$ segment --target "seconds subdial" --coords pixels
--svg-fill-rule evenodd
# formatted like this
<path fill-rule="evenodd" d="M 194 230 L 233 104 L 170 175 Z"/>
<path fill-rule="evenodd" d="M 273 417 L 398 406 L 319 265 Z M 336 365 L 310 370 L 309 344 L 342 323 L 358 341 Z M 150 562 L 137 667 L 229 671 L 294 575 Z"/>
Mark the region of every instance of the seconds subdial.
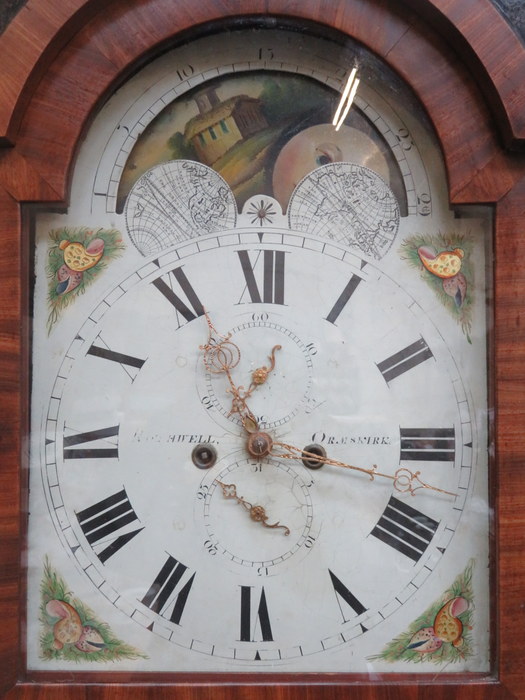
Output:
<path fill-rule="evenodd" d="M 314 508 L 310 491 L 314 481 L 307 472 L 273 459 L 254 460 L 240 459 L 232 462 L 215 474 L 209 474 L 202 480 L 198 494 L 202 507 L 201 515 L 207 531 L 208 551 L 228 558 L 235 567 L 250 569 L 257 575 L 269 575 L 279 569 L 293 558 L 300 559 L 310 551 L 318 535 L 314 520 Z"/>

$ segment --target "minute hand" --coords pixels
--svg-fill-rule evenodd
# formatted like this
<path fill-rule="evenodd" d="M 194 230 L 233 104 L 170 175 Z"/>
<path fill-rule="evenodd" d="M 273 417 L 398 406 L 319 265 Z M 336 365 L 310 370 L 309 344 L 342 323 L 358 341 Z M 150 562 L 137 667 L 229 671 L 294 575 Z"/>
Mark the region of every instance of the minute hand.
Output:
<path fill-rule="evenodd" d="M 363 473 L 369 475 L 371 482 L 377 477 L 385 478 L 392 481 L 395 489 L 399 492 L 404 493 L 409 493 L 414 496 L 418 490 L 425 489 L 432 490 L 450 496 L 456 497 L 456 494 L 426 483 L 419 477 L 420 471 L 413 472 L 406 468 L 402 467 L 397 470 L 394 474 L 388 474 L 377 471 L 377 465 L 367 468 L 356 466 L 314 453 L 283 442 L 273 442 L 271 456 L 282 459 L 311 459 L 322 463 Z M 275 447 L 282 448 L 288 452 L 280 452 L 274 451 Z"/>

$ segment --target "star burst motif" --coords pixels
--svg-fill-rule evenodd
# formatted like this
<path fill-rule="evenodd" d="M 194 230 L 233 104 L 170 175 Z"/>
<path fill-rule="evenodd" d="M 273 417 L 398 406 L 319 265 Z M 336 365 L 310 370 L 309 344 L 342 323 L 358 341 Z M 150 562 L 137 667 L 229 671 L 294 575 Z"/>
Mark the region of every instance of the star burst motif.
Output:
<path fill-rule="evenodd" d="M 251 223 L 253 224 L 258 222 L 261 226 L 265 223 L 271 224 L 273 220 L 272 218 L 276 213 L 272 202 L 266 202 L 262 198 L 259 203 L 252 203 L 249 208 L 247 213 L 253 216 Z"/>

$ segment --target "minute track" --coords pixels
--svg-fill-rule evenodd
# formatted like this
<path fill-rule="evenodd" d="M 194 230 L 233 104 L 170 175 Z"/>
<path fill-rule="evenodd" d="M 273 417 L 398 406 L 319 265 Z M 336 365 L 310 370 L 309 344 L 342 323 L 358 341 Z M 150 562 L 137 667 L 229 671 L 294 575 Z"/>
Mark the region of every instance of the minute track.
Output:
<path fill-rule="evenodd" d="M 271 458 L 259 471 L 256 460 L 242 459 L 238 451 L 232 462 L 221 448 L 221 437 L 217 443 L 218 463 L 203 476 L 192 464 L 188 472 L 180 456 L 185 449 L 189 459 L 192 447 L 184 442 L 168 442 L 169 452 L 164 452 L 162 436 L 174 434 L 173 420 L 183 421 L 178 431 L 197 435 L 196 428 L 202 427 L 198 434 L 212 434 L 213 430 L 192 423 L 184 424 L 184 415 L 191 413 L 189 406 L 178 401 L 182 378 L 195 391 L 194 371 L 206 375 L 198 347 L 206 341 L 205 320 L 196 314 L 191 322 L 181 324 L 179 329 L 158 322 L 159 309 L 165 318 L 173 318 L 173 312 L 151 282 L 183 264 L 186 275 L 197 287 L 200 300 L 211 298 L 207 289 L 220 289 L 222 297 L 215 295 L 214 321 L 221 329 L 237 329 L 234 339 L 245 361 L 244 370 L 240 364 L 231 370 L 235 386 L 244 381 L 246 387 L 250 386 L 254 372 L 265 367 L 264 382 L 256 386 L 247 400 L 249 410 L 255 413 L 253 405 L 266 406 L 269 421 L 272 417 L 271 405 L 279 406 L 281 392 L 291 391 L 296 385 L 305 390 L 305 385 L 294 380 L 289 390 L 286 388 L 292 365 L 287 365 L 289 348 L 295 348 L 305 367 L 309 367 L 309 378 L 318 387 L 314 396 L 317 405 L 327 407 L 326 398 L 319 390 L 330 376 L 325 370 L 324 359 L 327 357 L 321 334 L 315 324 L 334 328 L 334 334 L 348 334 L 353 325 L 352 317 L 366 304 L 374 304 L 373 290 L 380 284 L 389 285 L 389 279 L 376 273 L 372 265 L 366 265 L 367 288 L 372 290 L 372 297 L 368 291 L 362 297 L 352 296 L 351 304 L 339 315 L 337 327 L 323 318 L 323 310 L 318 311 L 319 320 L 309 316 L 308 334 L 300 323 L 299 300 L 311 306 L 313 302 L 307 296 L 308 287 L 293 285 L 287 290 L 286 325 L 276 317 L 272 321 L 270 305 L 268 312 L 261 306 L 255 311 L 245 312 L 236 303 L 236 278 L 232 278 L 221 286 L 217 283 L 227 265 L 219 264 L 222 259 L 237 262 L 234 245 L 223 245 L 219 236 L 204 237 L 191 253 L 182 246 L 177 252 L 178 262 L 174 262 L 174 252 L 161 256 L 154 264 L 146 262 L 132 284 L 125 284 L 126 291 L 115 299 L 113 292 L 107 296 L 110 303 L 100 307 L 104 312 L 94 324 L 82 328 L 78 335 L 82 341 L 77 340 L 68 354 L 71 357 L 60 372 L 62 386 L 60 394 L 59 416 L 70 406 L 82 407 L 74 402 L 75 387 L 85 385 L 84 361 L 102 368 L 100 377 L 90 375 L 89 380 L 94 392 L 103 387 L 117 402 L 121 386 L 124 388 L 132 403 L 127 403 L 126 418 L 119 430 L 119 461 L 118 472 L 105 472 L 107 478 L 120 480 L 120 489 L 123 483 L 140 523 L 147 521 L 144 531 L 132 538 L 106 560 L 103 566 L 92 549 L 92 571 L 100 567 L 104 572 L 104 592 L 114 597 L 112 590 L 113 569 L 131 570 L 138 538 L 155 536 L 156 546 L 196 573 L 186 598 L 181 595 L 184 585 L 190 585 L 190 574 L 172 589 L 172 599 L 161 602 L 158 611 L 144 604 L 138 617 L 143 626 L 165 637 L 167 636 L 172 643 L 194 649 L 197 646 L 195 634 L 188 634 L 195 611 L 203 603 L 200 589 L 204 574 L 200 572 L 213 570 L 219 586 L 218 565 L 227 581 L 230 580 L 229 596 L 236 590 L 234 581 L 241 581 L 242 586 L 252 585 L 253 582 L 264 580 L 265 592 L 270 595 L 274 577 L 294 580 L 302 570 L 315 570 L 314 564 L 327 544 L 326 536 L 357 538 L 343 516 L 346 527 L 333 530 L 326 486 L 321 488 L 325 474 L 313 475 L 299 463 L 297 467 L 287 461 Z M 297 639 L 305 657 L 329 649 L 332 644 L 337 648 L 373 629 L 388 617 L 383 610 L 393 606 L 392 599 L 382 605 L 380 601 L 370 601 L 355 584 L 351 558 L 343 566 L 329 569 L 366 610 L 356 604 L 356 619 L 349 619 L 344 634 L 335 631 L 332 637 L 328 629 L 310 644 L 298 637 Z M 118 363 L 84 355 L 100 335 L 110 347 L 116 347 L 110 335 L 105 335 L 116 325 L 121 309 L 134 309 L 134 321 L 129 337 L 141 339 L 125 346 L 134 348 L 130 356 L 148 357 L 132 384 L 124 377 L 116 379 L 112 390 L 112 374 L 109 373 Z M 334 269 L 342 280 L 349 281 L 349 266 L 364 275 L 359 259 L 340 248 L 324 246 L 328 254 L 307 249 L 316 240 L 287 231 L 283 239 L 300 244 L 284 248 L 289 252 L 287 270 L 293 274 L 294 264 L 291 262 L 296 259 L 296 269 L 307 270 L 317 263 L 319 254 Z M 201 500 L 196 496 L 198 481 L 209 486 L 217 478 L 224 484 L 236 484 L 238 493 L 252 504 L 264 506 L 269 523 L 279 522 L 290 529 L 290 536 L 284 537 L 250 519 L 238 504 L 224 500 L 218 486 Z M 289 630 L 278 629 L 278 615 L 273 596 L 270 611 L 273 641 L 258 650 L 263 664 L 266 658 L 296 658 Z M 446 552 L 448 543 L 445 534 L 454 532 L 458 519 L 445 517 L 432 539 L 432 547 L 422 551 L 413 571 L 396 590 L 399 593 L 425 567 L 435 570 L 435 541 Z M 180 550 L 164 538 L 168 531 L 175 533 L 173 537 L 184 538 L 189 531 L 188 521 L 192 527 L 201 528 L 197 552 L 191 548 Z M 241 533 L 242 543 L 227 540 L 228 529 L 217 527 L 225 517 L 223 507 L 234 506 L 228 510 L 227 519 L 238 514 L 242 518 L 235 527 Z M 162 557 L 157 549 L 155 563 L 151 563 L 143 577 L 141 595 L 143 599 L 161 571 Z M 168 496 L 187 489 L 192 479 L 191 520 L 180 504 L 175 510 Z M 287 422 L 295 430 L 302 421 L 309 420 L 309 435 L 317 431 L 318 408 L 299 419 L 299 413 Z M 207 281 L 195 273 L 206 256 L 215 260 L 215 277 Z M 153 514 L 147 498 L 148 482 L 158 483 L 162 471 L 162 483 L 166 486 L 154 495 L 154 502 L 158 504 Z M 211 636 L 199 646 L 204 654 L 223 655 L 219 643 Z M 370 535 L 386 507 L 379 504 L 381 498 L 372 497 L 371 512 L 375 513 L 375 523 L 369 524 L 367 532 Z M 230 411 L 231 397 L 226 390 L 232 386 L 223 377 L 214 392 L 223 391 L 224 410 Z M 327 589 L 331 596 L 317 602 L 321 605 L 330 605 L 338 613 L 336 593 L 326 574 Z M 136 431 L 131 426 L 139 425 L 144 415 L 144 406 L 148 406 L 147 421 L 151 424 L 152 439 L 148 441 L 148 429 L 143 426 L 139 433 L 140 441 L 134 439 Z M 78 512 L 116 492 L 118 487 L 109 486 L 106 491 L 77 507 Z M 341 355 L 332 354 L 333 367 L 344 366 L 340 361 L 348 358 L 347 348 L 354 349 L 355 341 L 342 345 Z M 195 363 L 191 374 L 183 373 L 184 361 L 189 356 L 185 338 L 191 339 L 191 353 Z M 209 412 L 202 408 L 200 391 L 193 397 L 198 407 L 197 414 L 209 419 Z M 137 313 L 136 299 L 147 293 L 148 309 Z M 385 392 L 389 391 L 370 357 L 364 357 L 375 372 L 376 382 L 382 382 Z M 265 339 L 267 333 L 277 334 L 283 349 L 275 351 L 272 359 L 272 350 L 277 344 L 273 338 Z M 238 645 L 236 657 L 240 665 L 251 663 Z M 394 442 L 382 446 L 399 458 L 399 446 Z M 157 404 L 147 399 L 154 389 L 156 398 L 162 394 L 166 399 L 158 401 L 158 410 L 152 408 Z M 268 534 L 280 549 L 271 551 L 275 544 L 259 541 L 258 536 Z M 330 499 L 338 499 L 341 487 L 329 486 Z M 169 480 L 164 472 L 162 453 L 171 455 L 164 463 L 170 466 Z M 374 541 L 374 547 L 385 547 L 385 543 L 369 535 L 368 541 Z M 161 328 L 163 328 L 161 345 L 152 347 Z M 293 520 L 294 512 L 306 514 L 301 523 Z M 329 411 L 336 413 L 339 406 L 328 400 Z M 248 239 L 250 232 L 239 231 L 235 246 L 244 235 Z M 227 463 L 241 465 L 230 472 L 225 472 Z M 348 516 L 356 506 L 356 498 L 350 499 Z M 135 472 L 148 476 L 140 481 L 132 477 Z M 68 486 L 64 492 L 69 501 L 73 493 Z M 83 532 L 77 529 L 75 536 L 82 543 Z M 166 512 L 170 518 L 162 528 L 160 526 Z M 273 499 L 272 503 L 263 501 L 265 492 Z M 170 372 L 178 371 L 176 381 L 170 379 Z M 244 440 L 249 432 L 239 425 Z M 374 446 L 367 443 L 359 446 L 363 450 Z M 261 320 L 261 314 L 269 313 L 268 320 Z M 257 338 L 249 335 L 257 330 L 261 334 Z M 431 509 L 428 516 L 439 522 Z M 259 320 L 251 320 L 252 314 L 259 314 Z M 290 542 L 286 548 L 280 548 L 281 542 Z M 426 508 L 417 506 L 417 511 L 426 512 Z M 405 381 L 397 391 L 405 391 Z M 86 460 L 66 460 L 75 464 Z M 271 485 L 282 484 L 272 492 Z M 275 250 L 275 240 L 268 244 Z M 86 552 L 84 543 L 78 551 Z M 237 451 L 244 443 L 239 439 Z M 425 331 L 425 339 L 433 337 Z M 341 455 L 342 446 L 335 446 Z M 99 460 L 98 469 L 106 460 Z M 406 420 L 400 424 L 414 425 Z M 68 534 L 68 540 L 74 542 L 74 538 Z M 231 439 L 240 434 L 232 432 Z M 159 525 L 153 524 L 156 515 Z M 103 552 L 103 544 L 96 543 Z M 259 404 L 254 404 L 255 399 L 261 399 Z M 106 425 L 115 425 L 108 419 Z M 63 480 L 67 472 L 60 473 Z M 440 362 L 442 354 L 436 353 Z M 346 617 L 350 618 L 351 606 Z M 350 545 L 350 551 L 358 542 Z M 342 251 L 338 260 L 337 251 Z M 245 339 L 249 339 L 248 350 Z"/>

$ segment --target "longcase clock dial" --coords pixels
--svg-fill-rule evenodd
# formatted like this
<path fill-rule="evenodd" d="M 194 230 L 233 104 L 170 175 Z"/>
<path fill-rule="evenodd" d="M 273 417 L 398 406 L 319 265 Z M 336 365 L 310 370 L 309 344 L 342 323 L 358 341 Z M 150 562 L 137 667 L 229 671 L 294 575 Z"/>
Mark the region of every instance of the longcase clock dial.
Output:
<path fill-rule="evenodd" d="M 111 660 L 122 670 L 153 672 L 386 672 L 486 671 L 488 667 L 488 547 L 485 302 L 485 217 L 449 211 L 443 162 L 425 115 L 401 81 L 358 44 L 260 26 L 206 36 L 167 52 L 137 73 L 102 108 L 87 134 L 73 174 L 71 204 L 66 214 L 40 214 L 37 224 L 29 540 L 32 561 L 28 593 L 28 664 L 33 670 L 92 671 Z M 332 123 L 353 66 L 361 80 L 341 125 Z"/>

